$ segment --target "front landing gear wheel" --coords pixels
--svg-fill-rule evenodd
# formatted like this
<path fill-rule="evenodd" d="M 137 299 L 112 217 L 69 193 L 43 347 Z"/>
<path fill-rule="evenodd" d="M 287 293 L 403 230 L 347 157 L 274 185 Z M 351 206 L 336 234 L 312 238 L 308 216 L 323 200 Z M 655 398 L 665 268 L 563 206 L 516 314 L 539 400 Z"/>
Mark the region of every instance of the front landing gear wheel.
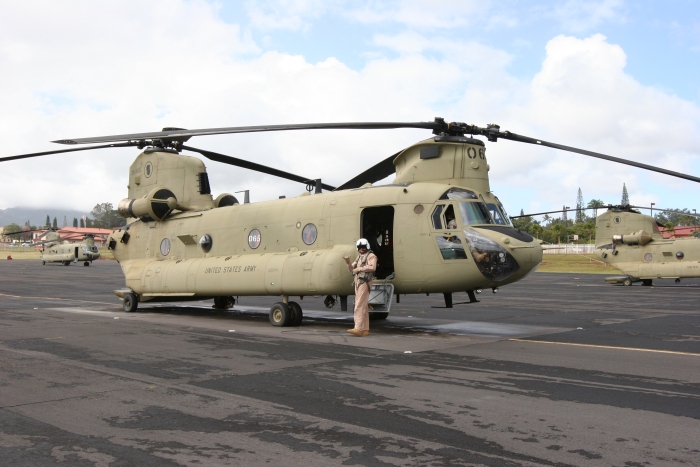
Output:
<path fill-rule="evenodd" d="M 123 300 L 123 308 L 125 312 L 133 312 L 137 309 L 138 305 L 138 297 L 133 293 L 125 293 Z"/>
<path fill-rule="evenodd" d="M 626 286 L 630 286 L 632 285 L 632 281 L 631 278 L 628 277 L 624 279 L 622 283 Z"/>
<path fill-rule="evenodd" d="M 85 261 L 84 264 L 84 266 L 90 266 L 90 263 L 87 261 Z"/>
<path fill-rule="evenodd" d="M 271 324 L 278 327 L 288 326 L 291 320 L 292 313 L 289 306 L 283 302 L 277 302 L 271 307 L 269 315 L 269 319 Z"/>
<path fill-rule="evenodd" d="M 70 261 L 65 261 L 63 262 L 64 266 L 70 266 Z"/>
<path fill-rule="evenodd" d="M 642 285 L 645 286 L 653 286 L 653 284 L 652 279 L 645 279 L 643 280 L 642 281 Z"/>
<path fill-rule="evenodd" d="M 301 306 L 297 302 L 289 301 L 288 304 L 291 313 L 291 317 L 290 322 L 287 326 L 297 327 L 301 325 L 303 318 L 303 314 Z"/>

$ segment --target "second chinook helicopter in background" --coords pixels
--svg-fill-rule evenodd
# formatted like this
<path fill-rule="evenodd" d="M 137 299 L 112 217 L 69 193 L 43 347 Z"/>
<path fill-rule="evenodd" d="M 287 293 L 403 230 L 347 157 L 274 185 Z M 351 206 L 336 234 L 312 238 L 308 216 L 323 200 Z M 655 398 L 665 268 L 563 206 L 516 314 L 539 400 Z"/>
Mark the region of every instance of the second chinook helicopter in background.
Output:
<path fill-rule="evenodd" d="M 35 239 L 36 240 L 45 239 L 39 242 L 32 243 L 31 246 L 42 246 L 41 253 L 42 266 L 48 263 L 57 262 L 68 266 L 72 263 L 83 262 L 83 266 L 88 266 L 100 257 L 100 253 L 95 243 L 95 235 L 90 234 L 84 235 L 74 232 L 68 231 L 66 236 L 62 237 L 58 231 L 50 229 Z M 82 238 L 82 241 L 75 243 L 70 241 L 79 239 Z"/>
<path fill-rule="evenodd" d="M 680 238 L 665 238 L 658 227 L 665 227 L 658 223 L 652 216 L 643 214 L 639 209 L 651 209 L 628 205 L 616 206 L 609 205 L 595 209 L 609 209 L 596 217 L 595 246 L 594 254 L 604 262 L 620 270 L 624 274 L 605 277 L 607 283 L 618 283 L 629 286 L 636 282 L 640 282 L 647 287 L 653 285 L 653 279 L 675 279 L 677 284 L 684 278 L 700 278 L 700 239 L 696 237 Z M 577 209 L 569 209 L 511 217 L 513 219 L 538 215 L 573 211 Z M 658 211 L 673 212 L 669 210 L 650 208 Z M 697 217 L 695 214 L 683 213 L 683 215 Z"/>
<path fill-rule="evenodd" d="M 124 310 L 134 312 L 139 302 L 214 299 L 215 306 L 224 308 L 232 305 L 234 296 L 263 295 L 283 297 L 270 308 L 270 322 L 275 326 L 300 325 L 303 311 L 297 302 L 289 301 L 290 296 L 320 295 L 339 296 L 342 310 L 347 308 L 347 296 L 353 293 L 350 274 L 342 257 L 354 255 L 356 238 L 366 237 L 379 259 L 377 276 L 390 300 L 393 294 L 443 293 L 447 307 L 452 306 L 451 293 L 465 290 L 473 303 L 477 289 L 499 287 L 521 279 L 541 264 L 542 250 L 539 241 L 512 226 L 499 199 L 490 190 L 485 143 L 473 137 L 480 134 L 495 143 L 499 138 L 569 151 L 697 181 L 695 177 L 605 155 L 501 131 L 498 125 L 477 126 L 437 119 L 432 122 L 396 123 L 330 123 L 280 125 L 190 130 L 167 128 L 158 132 L 56 141 L 65 144 L 108 143 L 104 145 L 12 156 L 3 161 L 90 149 L 135 146 L 143 149 L 129 169 L 128 198 L 119 203 L 119 210 L 129 224 L 109 236 L 109 247 L 122 267 L 127 287 L 114 292 L 124 300 Z M 390 129 L 394 128 L 420 128 L 432 130 L 434 136 L 398 152 L 338 187 L 256 163 L 184 145 L 191 137 L 216 134 L 321 129 Z M 241 205 L 235 197 L 225 193 L 213 198 L 203 161 L 179 154 L 184 150 L 198 153 L 209 159 L 305 183 L 317 194 Z M 396 177 L 389 185 L 371 185 L 394 173 Z"/>

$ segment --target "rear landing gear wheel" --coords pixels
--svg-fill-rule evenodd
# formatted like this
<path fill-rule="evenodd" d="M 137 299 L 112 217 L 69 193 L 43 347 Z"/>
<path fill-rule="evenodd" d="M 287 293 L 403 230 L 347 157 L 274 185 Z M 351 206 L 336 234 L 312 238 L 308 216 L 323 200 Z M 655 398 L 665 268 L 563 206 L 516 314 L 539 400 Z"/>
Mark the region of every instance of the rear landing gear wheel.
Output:
<path fill-rule="evenodd" d="M 386 312 L 371 312 L 370 311 L 369 316 L 370 321 L 383 320 L 387 319 L 390 313 Z"/>
<path fill-rule="evenodd" d="M 627 277 L 629 278 L 625 278 L 622 283 L 626 286 L 630 286 L 632 285 L 632 281 L 631 278 Z"/>
<path fill-rule="evenodd" d="M 42 260 L 42 265 L 45 265 L 46 263 L 46 262 Z"/>
<path fill-rule="evenodd" d="M 84 262 L 84 266 L 90 266 L 90 262 L 86 261 Z"/>
<path fill-rule="evenodd" d="M 289 306 L 283 302 L 277 302 L 272 306 L 270 310 L 269 317 L 270 323 L 274 326 L 281 327 L 288 326 L 291 320 L 291 311 Z"/>
<path fill-rule="evenodd" d="M 675 281 L 676 284 L 678 284 L 682 281 L 681 280 L 680 278 L 676 278 Z"/>
<path fill-rule="evenodd" d="M 133 312 L 137 309 L 138 305 L 138 297 L 133 293 L 125 293 L 123 300 L 123 308 L 125 312 Z"/>
<path fill-rule="evenodd" d="M 70 266 L 70 261 L 65 261 L 63 262 L 64 266 Z"/>
<path fill-rule="evenodd" d="M 653 284 L 652 279 L 645 279 L 643 280 L 642 281 L 642 285 L 645 286 L 653 286 Z"/>
<path fill-rule="evenodd" d="M 303 314 L 301 306 L 297 302 L 289 301 L 288 305 L 290 309 L 291 315 L 290 323 L 287 325 L 293 327 L 297 327 L 301 325 L 303 318 Z"/>

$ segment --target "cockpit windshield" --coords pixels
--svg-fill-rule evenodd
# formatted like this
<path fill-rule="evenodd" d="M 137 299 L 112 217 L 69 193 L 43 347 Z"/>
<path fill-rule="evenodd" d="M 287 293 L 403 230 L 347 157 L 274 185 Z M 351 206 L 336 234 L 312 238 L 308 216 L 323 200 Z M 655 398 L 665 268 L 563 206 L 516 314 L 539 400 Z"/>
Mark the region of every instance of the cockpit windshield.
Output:
<path fill-rule="evenodd" d="M 490 213 L 492 217 L 496 224 L 503 225 L 510 225 L 509 219 L 507 215 L 503 210 L 502 204 L 497 205 L 493 203 L 488 203 L 487 206 Z"/>
<path fill-rule="evenodd" d="M 462 220 L 462 225 L 487 224 L 492 224 L 494 223 L 485 204 L 481 202 L 458 202 Z"/>
<path fill-rule="evenodd" d="M 439 199 L 444 200 L 451 199 L 449 200 L 460 199 L 478 199 L 478 196 L 472 191 L 460 188 L 451 188 L 442 195 Z"/>

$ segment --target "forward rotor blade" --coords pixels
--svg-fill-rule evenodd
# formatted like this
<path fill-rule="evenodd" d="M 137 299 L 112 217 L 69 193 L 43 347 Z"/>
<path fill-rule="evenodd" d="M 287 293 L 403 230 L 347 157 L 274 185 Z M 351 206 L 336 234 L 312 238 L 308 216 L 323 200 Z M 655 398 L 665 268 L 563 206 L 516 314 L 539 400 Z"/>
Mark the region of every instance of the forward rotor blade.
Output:
<path fill-rule="evenodd" d="M 52 142 L 62 144 L 86 144 L 123 141 L 161 140 L 184 141 L 194 136 L 241 133 L 268 132 L 275 131 L 332 129 L 389 129 L 412 128 L 438 130 L 445 126 L 444 122 L 351 122 L 345 123 L 320 123 L 298 124 L 270 125 L 231 127 L 204 129 L 197 129 L 191 130 L 175 129 L 157 132 L 140 133 L 95 137 L 57 140 Z"/>
<path fill-rule="evenodd" d="M 260 172 L 298 182 L 303 183 L 308 183 L 314 180 L 312 179 L 293 174 L 277 169 L 241 159 L 206 150 L 199 149 L 188 146 L 182 146 L 182 149 L 198 153 L 211 160 Z M 322 188 L 326 190 L 331 191 L 336 188 L 326 184 L 322 184 Z"/>
<path fill-rule="evenodd" d="M 403 151 L 400 151 L 385 159 L 353 178 L 347 181 L 335 189 L 335 191 L 357 188 L 367 183 L 374 183 L 387 177 L 396 172 L 392 161 Z"/>
<path fill-rule="evenodd" d="M 530 217 L 540 215 L 550 214 L 557 213 L 570 212 L 577 211 L 577 209 L 569 209 L 567 210 L 561 210 L 545 212 L 537 213 L 526 214 L 515 216 L 508 216 L 512 219 L 514 219 L 526 217 Z M 596 209 L 594 208 L 582 208 L 583 210 L 590 209 Z M 601 209 L 603 208 L 599 208 L 597 209 Z"/>
<path fill-rule="evenodd" d="M 616 157 L 572 147 L 549 142 L 507 132 L 499 133 L 498 137 L 505 139 L 553 148 L 597 158 L 635 167 L 668 175 L 700 183 L 700 178 L 694 176 L 673 171 L 654 166 Z"/>
<path fill-rule="evenodd" d="M 123 142 L 125 143 L 112 144 L 96 146 L 68 149 L 50 151 L 26 154 L 6 157 L 0 158 L 0 162 L 4 162 L 14 160 L 36 157 L 54 154 L 72 152 L 106 148 L 124 147 L 135 146 L 137 143 L 129 142 Z"/>

